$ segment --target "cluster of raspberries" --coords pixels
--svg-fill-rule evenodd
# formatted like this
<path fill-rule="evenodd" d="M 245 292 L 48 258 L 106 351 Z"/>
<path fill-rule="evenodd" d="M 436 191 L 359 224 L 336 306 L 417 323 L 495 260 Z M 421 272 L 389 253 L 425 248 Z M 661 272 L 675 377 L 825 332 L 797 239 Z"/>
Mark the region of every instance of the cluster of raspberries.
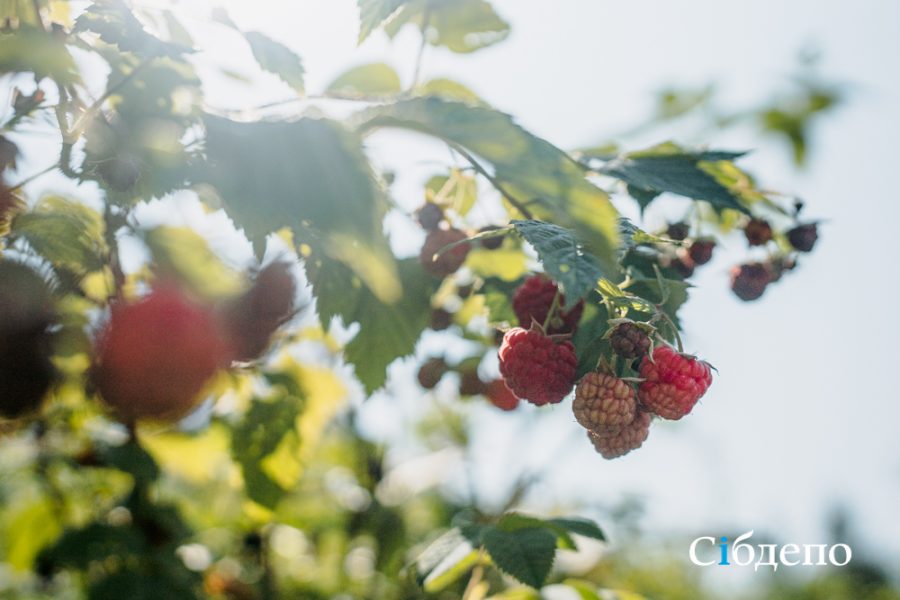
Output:
<path fill-rule="evenodd" d="M 518 327 L 506 331 L 499 352 L 500 370 L 504 383 L 515 396 L 539 406 L 559 403 L 576 387 L 573 409 L 576 420 L 587 429 L 589 438 L 599 453 L 606 459 L 616 458 L 640 447 L 647 438 L 652 416 L 677 421 L 690 412 L 712 383 L 711 369 L 708 364 L 665 345 L 657 346 L 648 357 L 650 341 L 646 333 L 633 323 L 621 323 L 611 331 L 610 344 L 617 353 L 626 358 L 640 358 L 638 385 L 609 373 L 595 371 L 587 374 L 575 385 L 578 360 L 573 345 L 568 339 L 569 335 L 547 332 L 534 318 L 530 328 Z M 544 286 L 543 281 L 524 284 L 534 291 Z M 578 323 L 566 323 L 573 329 Z M 563 306 L 557 297 L 557 306 Z M 549 307 L 543 313 L 546 317 Z"/>

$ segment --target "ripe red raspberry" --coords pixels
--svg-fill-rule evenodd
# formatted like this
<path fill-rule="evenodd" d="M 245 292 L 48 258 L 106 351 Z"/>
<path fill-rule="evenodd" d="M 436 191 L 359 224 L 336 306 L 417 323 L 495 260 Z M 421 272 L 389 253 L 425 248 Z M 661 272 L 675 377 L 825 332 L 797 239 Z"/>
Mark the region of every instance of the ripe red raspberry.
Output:
<path fill-rule="evenodd" d="M 121 303 L 113 307 L 110 319 L 98 337 L 93 378 L 103 399 L 126 423 L 141 418 L 174 419 L 183 415 L 194 406 L 206 382 L 231 359 L 232 352 L 222 334 L 212 311 L 191 301 L 181 290 L 171 285 L 164 285 L 137 302 Z"/>
<path fill-rule="evenodd" d="M 765 244 L 772 239 L 773 233 L 771 225 L 764 219 L 753 218 L 744 226 L 744 232 L 749 245 L 752 246 L 760 246 Z"/>
<path fill-rule="evenodd" d="M 420 385 L 425 389 L 432 389 L 436 387 L 447 370 L 447 366 L 445 362 L 442 358 L 431 358 L 424 362 L 421 366 L 417 374 L 417 378 Z"/>
<path fill-rule="evenodd" d="M 787 238 L 791 245 L 797 250 L 801 252 L 811 252 L 818 238 L 817 223 L 808 223 L 799 225 L 791 229 L 787 233 Z"/>
<path fill-rule="evenodd" d="M 435 255 L 446 246 L 466 239 L 467 235 L 459 229 L 435 229 L 428 234 L 420 253 L 419 260 L 426 272 L 438 278 L 443 278 L 457 271 L 465 260 L 470 248 L 470 244 L 460 244 L 445 252 L 435 259 Z"/>
<path fill-rule="evenodd" d="M 688 414 L 713 381 L 709 364 L 699 360 L 683 356 L 670 347 L 663 345 L 656 348 L 652 355 L 653 360 L 645 359 L 641 361 L 640 375 L 644 380 L 638 387 L 638 398 L 645 409 L 665 419 L 677 420 Z"/>
<path fill-rule="evenodd" d="M 424 230 L 431 231 L 437 229 L 444 218 L 444 213 L 440 206 L 431 202 L 425 202 L 416 212 L 416 219 Z"/>
<path fill-rule="evenodd" d="M 751 301 L 760 298 L 763 294 L 767 286 L 773 279 L 773 275 L 770 268 L 767 264 L 758 262 L 740 265 L 733 267 L 731 271 L 731 289 L 742 301 Z"/>
<path fill-rule="evenodd" d="M 567 396 L 573 387 L 577 363 L 574 346 L 569 341 L 558 341 L 536 329 L 513 328 L 505 334 L 499 353 L 501 374 L 507 386 L 516 396 L 539 406 L 550 403 L 557 403 Z"/>
<path fill-rule="evenodd" d="M 283 262 L 275 262 L 262 269 L 256 276 L 252 285 L 245 293 L 225 305 L 222 316 L 223 326 L 227 333 L 233 350 L 235 360 L 250 361 L 260 357 L 268 348 L 272 335 L 293 315 L 296 290 L 296 282 L 290 271 L 290 265 Z"/>
<path fill-rule="evenodd" d="M 590 372 L 583 377 L 577 386 L 573 406 L 573 411 L 577 421 L 585 428 L 598 434 L 613 434 L 634 420 L 637 406 L 634 390 L 630 384 L 612 375 L 595 372 Z"/>
<path fill-rule="evenodd" d="M 489 383 L 485 394 L 487 398 L 493 405 L 502 410 L 507 411 L 511 411 L 518 407 L 520 400 L 506 385 L 501 378 Z"/>
<path fill-rule="evenodd" d="M 692 242 L 688 249 L 689 256 L 695 265 L 703 265 L 707 263 L 711 260 L 714 248 L 716 244 L 714 240 L 710 239 L 697 239 Z"/>
<path fill-rule="evenodd" d="M 651 346 L 651 340 L 647 333 L 642 329 L 633 323 L 626 322 L 617 325 L 609 337 L 610 345 L 615 353 L 624 358 L 636 358 L 645 355 Z"/>
<path fill-rule="evenodd" d="M 541 324 L 545 323 L 549 311 L 559 288 L 556 283 L 542 275 L 535 275 L 530 277 L 516 290 L 512 302 L 513 308 L 521 327 L 529 328 L 533 320 Z M 573 307 L 567 311 L 564 294 L 559 297 L 556 314 L 551 320 L 547 327 L 547 334 L 573 333 L 577 327 L 584 309 L 584 302 L 580 301 Z"/>
<path fill-rule="evenodd" d="M 594 445 L 595 450 L 601 454 L 605 459 L 612 459 L 620 457 L 640 447 L 648 437 L 651 420 L 650 413 L 638 411 L 633 421 L 619 429 L 614 433 L 598 434 L 588 430 L 588 437 Z"/>

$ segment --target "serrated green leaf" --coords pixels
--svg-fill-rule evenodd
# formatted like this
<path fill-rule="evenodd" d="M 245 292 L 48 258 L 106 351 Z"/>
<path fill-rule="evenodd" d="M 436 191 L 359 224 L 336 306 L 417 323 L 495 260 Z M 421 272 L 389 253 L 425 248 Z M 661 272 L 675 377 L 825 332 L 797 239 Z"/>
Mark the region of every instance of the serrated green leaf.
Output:
<path fill-rule="evenodd" d="M 550 221 L 573 230 L 589 251 L 594 254 L 603 266 L 611 271 L 616 269 L 615 249 L 618 243 L 618 214 L 611 204 L 607 195 L 585 179 L 583 169 L 566 154 L 551 144 L 523 130 L 508 115 L 488 108 L 434 98 L 416 98 L 369 109 L 359 114 L 356 121 L 362 132 L 381 127 L 400 127 L 424 133 L 465 149 L 493 166 L 495 179 L 505 186 L 506 191 L 516 196 L 533 214 L 534 218 Z"/>
<path fill-rule="evenodd" d="M 397 12 L 400 7 L 411 0 L 357 0 L 360 12 L 360 30 L 358 39 L 358 43 L 362 43 L 371 33 Z"/>
<path fill-rule="evenodd" d="M 629 193 L 638 200 L 643 209 L 659 193 L 668 192 L 707 202 L 720 209 L 727 208 L 747 212 L 746 208 L 739 201 L 739 196 L 729 188 L 723 185 L 703 169 L 703 163 L 734 160 L 744 154 L 739 152 L 715 151 L 693 152 L 681 149 L 673 144 L 664 144 L 644 151 L 627 153 L 607 163 L 598 169 L 600 173 L 620 179 L 629 185 Z"/>
<path fill-rule="evenodd" d="M 433 541 L 418 557 L 415 561 L 416 572 L 416 576 L 419 586 L 423 584 L 426 578 L 450 555 L 464 545 L 470 545 L 467 539 L 458 528 L 454 527 L 443 534 Z"/>
<path fill-rule="evenodd" d="M 445 47 L 454 52 L 461 53 L 469 53 L 502 41 L 509 35 L 510 28 L 508 23 L 498 15 L 490 3 L 485 0 L 411 0 L 400 11 L 385 27 L 385 31 L 392 37 L 406 24 L 414 24 L 425 31 L 426 40 L 432 45 Z"/>
<path fill-rule="evenodd" d="M 529 243 L 534 247 L 547 274 L 562 285 L 568 301 L 573 303 L 587 295 L 597 284 L 604 274 L 595 257 L 585 251 L 581 243 L 572 232 L 555 224 L 532 220 L 530 221 L 513 221 L 516 231 Z"/>
<path fill-rule="evenodd" d="M 252 31 L 242 32 L 250 46 L 254 57 L 260 66 L 265 70 L 276 75 L 298 93 L 302 94 L 304 90 L 304 78 L 305 72 L 301 58 L 293 51 L 283 44 L 259 32 Z"/>
<path fill-rule="evenodd" d="M 385 303 L 374 296 L 348 268 L 315 252 L 305 260 L 306 272 L 316 298 L 317 311 L 323 327 L 327 328 L 333 317 L 339 316 L 346 325 L 358 322 L 360 330 L 344 349 L 345 359 L 354 366 L 357 377 L 369 395 L 385 384 L 387 367 L 396 359 L 412 353 L 420 335 L 428 325 L 431 312 L 430 299 L 436 285 L 433 278 L 427 277 L 416 259 L 399 260 L 398 269 L 402 293 L 393 303 Z"/>
<path fill-rule="evenodd" d="M 476 93 L 467 86 L 459 82 L 445 78 L 434 78 L 418 86 L 414 91 L 416 95 L 425 96 L 433 96 L 451 100 L 462 101 L 471 104 L 475 104 L 488 105 Z"/>
<path fill-rule="evenodd" d="M 323 259 L 344 262 L 381 302 L 391 303 L 399 299 L 401 292 L 396 266 L 381 227 L 387 204 L 376 184 L 358 136 L 336 122 L 324 119 L 304 118 L 296 121 L 241 123 L 207 115 L 205 122 L 207 131 L 206 150 L 208 161 L 203 178 L 217 189 L 229 215 L 254 243 L 264 242 L 266 235 L 286 227 L 293 229 L 297 242 L 317 247 Z"/>
<path fill-rule="evenodd" d="M 77 82 L 79 78 L 75 62 L 64 43 L 50 34 L 32 26 L 23 26 L 14 30 L 0 33 L 0 73 L 34 73 L 37 78 L 50 77 L 63 84 Z"/>
<path fill-rule="evenodd" d="M 525 584 L 539 589 L 545 582 L 554 562 L 557 536 L 547 528 L 529 528 L 507 531 L 494 527 L 486 528 L 482 536 L 483 545 L 498 568 Z"/>
<path fill-rule="evenodd" d="M 75 32 L 89 31 L 97 34 L 104 42 L 116 46 L 124 52 L 130 52 L 144 57 L 165 56 L 173 57 L 185 53 L 189 48 L 172 43 L 166 42 L 147 32 L 128 6 L 123 0 L 96 0 L 75 20 Z"/>
<path fill-rule="evenodd" d="M 233 431 L 231 452 L 243 471 L 245 492 L 250 499 L 268 508 L 274 508 L 286 491 L 264 471 L 261 464 L 266 457 L 275 452 L 284 437 L 290 434 L 296 434 L 296 422 L 302 399 L 288 394 L 281 394 L 269 400 L 255 399 L 250 409 Z"/>
<path fill-rule="evenodd" d="M 572 341 L 575 346 L 578 359 L 578 365 L 576 373 L 576 380 L 588 372 L 595 369 L 601 356 L 608 355 L 611 351 L 609 343 L 605 336 L 609 326 L 607 322 L 609 317 L 605 306 L 592 302 L 586 302 L 584 312 L 578 328 L 575 333 Z"/>
<path fill-rule="evenodd" d="M 103 233 L 104 229 L 102 218 L 97 212 L 83 204 L 60 197 L 48 197 L 41 200 L 31 211 L 18 215 L 13 221 L 11 227 L 13 234 L 26 240 L 35 251 L 56 267 L 63 267 L 79 277 L 89 272 L 102 268 L 107 251 Z"/>
<path fill-rule="evenodd" d="M 604 533 L 596 523 L 588 519 L 576 517 L 569 517 L 565 518 L 552 518 L 545 520 L 549 523 L 560 527 L 573 534 L 582 536 L 602 541 L 606 541 L 606 537 Z"/>
<path fill-rule="evenodd" d="M 352 98 L 356 97 L 387 96 L 397 94 L 402 90 L 400 78 L 396 71 L 389 65 L 382 63 L 372 63 L 351 68 L 339 76 L 328 86 L 326 91 L 331 95 Z"/>

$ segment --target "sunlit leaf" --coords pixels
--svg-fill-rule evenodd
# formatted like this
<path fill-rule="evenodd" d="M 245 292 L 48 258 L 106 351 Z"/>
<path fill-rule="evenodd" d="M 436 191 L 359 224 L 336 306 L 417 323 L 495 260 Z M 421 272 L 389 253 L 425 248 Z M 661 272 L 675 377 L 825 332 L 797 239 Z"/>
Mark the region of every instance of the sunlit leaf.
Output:
<path fill-rule="evenodd" d="M 263 69 L 276 75 L 298 93 L 304 93 L 304 79 L 305 71 L 300 57 L 292 50 L 283 44 L 274 40 L 259 32 L 251 31 L 242 33 L 250 46 L 254 57 Z"/>
<path fill-rule="evenodd" d="M 352 68 L 342 74 L 329 85 L 326 91 L 332 95 L 344 97 L 359 97 L 393 95 L 401 92 L 401 81 L 395 70 L 387 64 L 381 63 L 372 63 Z"/>
<path fill-rule="evenodd" d="M 432 45 L 445 47 L 454 52 L 466 54 L 497 43 L 508 37 L 510 29 L 509 24 L 498 15 L 490 3 L 485 0 L 413 0 L 405 5 L 396 16 L 385 25 L 385 30 L 392 38 L 405 24 L 412 23 L 425 30 L 426 40 Z"/>

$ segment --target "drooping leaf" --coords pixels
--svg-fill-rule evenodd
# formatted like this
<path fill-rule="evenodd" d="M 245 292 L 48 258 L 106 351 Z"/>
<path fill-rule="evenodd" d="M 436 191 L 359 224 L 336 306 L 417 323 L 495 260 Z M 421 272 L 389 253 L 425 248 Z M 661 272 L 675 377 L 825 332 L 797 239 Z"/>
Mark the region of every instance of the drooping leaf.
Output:
<path fill-rule="evenodd" d="M 498 15 L 490 3 L 485 0 L 411 0 L 385 25 L 385 30 L 392 38 L 406 24 L 414 24 L 424 31 L 425 39 L 432 45 L 445 47 L 454 52 L 461 53 L 469 53 L 500 42 L 508 36 L 510 29 L 509 24 Z"/>
<path fill-rule="evenodd" d="M 497 527 L 492 527 L 485 530 L 482 537 L 483 545 L 498 568 L 525 584 L 539 589 L 545 582 L 554 562 L 556 547 L 556 536 L 550 529 L 539 527 L 525 528 L 506 531 Z"/>
<path fill-rule="evenodd" d="M 520 127 L 506 114 L 488 108 L 431 97 L 407 100 L 366 110 L 359 114 L 356 120 L 360 130 L 364 132 L 381 127 L 400 127 L 427 134 L 461 148 L 492 165 L 494 179 L 531 212 L 534 218 L 550 221 L 575 231 L 587 250 L 594 254 L 605 268 L 615 269 L 615 249 L 618 243 L 617 213 L 606 194 L 585 179 L 583 169 L 566 154 L 548 142 L 529 133 Z"/>
<path fill-rule="evenodd" d="M 103 234 L 104 226 L 101 216 L 94 210 L 83 204 L 60 197 L 48 197 L 41 200 L 31 211 L 18 215 L 12 222 L 12 234 L 25 239 L 34 250 L 56 267 L 64 267 L 79 277 L 103 267 L 107 250 Z"/>
<path fill-rule="evenodd" d="M 316 298 L 318 315 L 323 326 L 327 328 L 332 318 L 338 315 L 346 325 L 358 322 L 360 330 L 346 346 L 344 352 L 346 360 L 354 366 L 357 377 L 369 394 L 383 386 L 386 380 L 386 369 L 395 359 L 411 354 L 422 331 L 427 327 L 431 312 L 430 299 L 436 285 L 433 279 L 425 275 L 417 260 L 407 259 L 399 262 L 398 267 L 402 293 L 395 302 L 387 303 L 380 300 L 346 267 L 314 252 L 305 262 L 307 274 Z"/>
<path fill-rule="evenodd" d="M 596 286 L 599 279 L 605 274 L 595 257 L 585 251 L 581 242 L 577 239 L 572 231 L 551 223 L 533 220 L 512 222 L 519 234 L 533 246 L 546 272 L 563 286 L 565 294 L 573 303 L 584 297 Z"/>
<path fill-rule="evenodd" d="M 606 541 L 606 537 L 604 533 L 601 529 L 595 522 L 588 519 L 577 517 L 547 518 L 547 522 L 565 529 L 570 533 L 602 541 Z"/>
<path fill-rule="evenodd" d="M 390 303 L 401 297 L 395 263 L 382 230 L 382 221 L 386 205 L 362 150 L 359 137 L 336 122 L 324 119 L 304 118 L 296 121 L 241 123 L 207 115 L 206 155 L 209 161 L 203 178 L 218 190 L 228 214 L 253 242 L 259 243 L 270 233 L 286 227 L 293 229 L 298 242 L 316 246 L 325 258 L 343 262 L 382 301 Z"/>
<path fill-rule="evenodd" d="M 383 63 L 372 63 L 352 68 L 342 74 L 328 86 L 327 91 L 331 95 L 350 98 L 359 97 L 387 96 L 399 93 L 401 89 L 401 81 L 396 71 L 388 65 Z"/>
<path fill-rule="evenodd" d="M 474 104 L 488 105 L 475 92 L 465 85 L 457 81 L 445 78 L 436 78 L 427 81 L 418 86 L 414 91 L 415 95 L 426 96 L 432 96 Z"/>
<path fill-rule="evenodd" d="M 260 66 L 265 70 L 276 75 L 298 93 L 302 94 L 304 90 L 304 78 L 305 72 L 301 58 L 293 51 L 282 43 L 278 42 L 259 32 L 250 31 L 242 33 L 250 46 L 254 57 Z"/>
<path fill-rule="evenodd" d="M 360 44 L 376 29 L 397 12 L 400 7 L 410 1 L 408 0 L 357 0 L 360 12 L 360 30 L 358 40 Z"/>
<path fill-rule="evenodd" d="M 75 21 L 75 32 L 94 32 L 106 43 L 116 46 L 124 52 L 131 52 L 143 57 L 166 56 L 174 57 L 191 49 L 174 43 L 165 42 L 148 32 L 123 0 L 94 0 Z"/>
<path fill-rule="evenodd" d="M 667 143 L 644 151 L 628 153 L 606 163 L 597 170 L 603 174 L 620 179 L 629 185 L 629 191 L 639 202 L 643 209 L 658 193 L 667 192 L 698 200 L 703 200 L 720 209 L 727 208 L 747 212 L 734 191 L 723 185 L 703 169 L 703 164 L 734 160 L 745 154 L 738 152 L 714 151 L 695 152 L 682 149 L 676 145 Z"/>

